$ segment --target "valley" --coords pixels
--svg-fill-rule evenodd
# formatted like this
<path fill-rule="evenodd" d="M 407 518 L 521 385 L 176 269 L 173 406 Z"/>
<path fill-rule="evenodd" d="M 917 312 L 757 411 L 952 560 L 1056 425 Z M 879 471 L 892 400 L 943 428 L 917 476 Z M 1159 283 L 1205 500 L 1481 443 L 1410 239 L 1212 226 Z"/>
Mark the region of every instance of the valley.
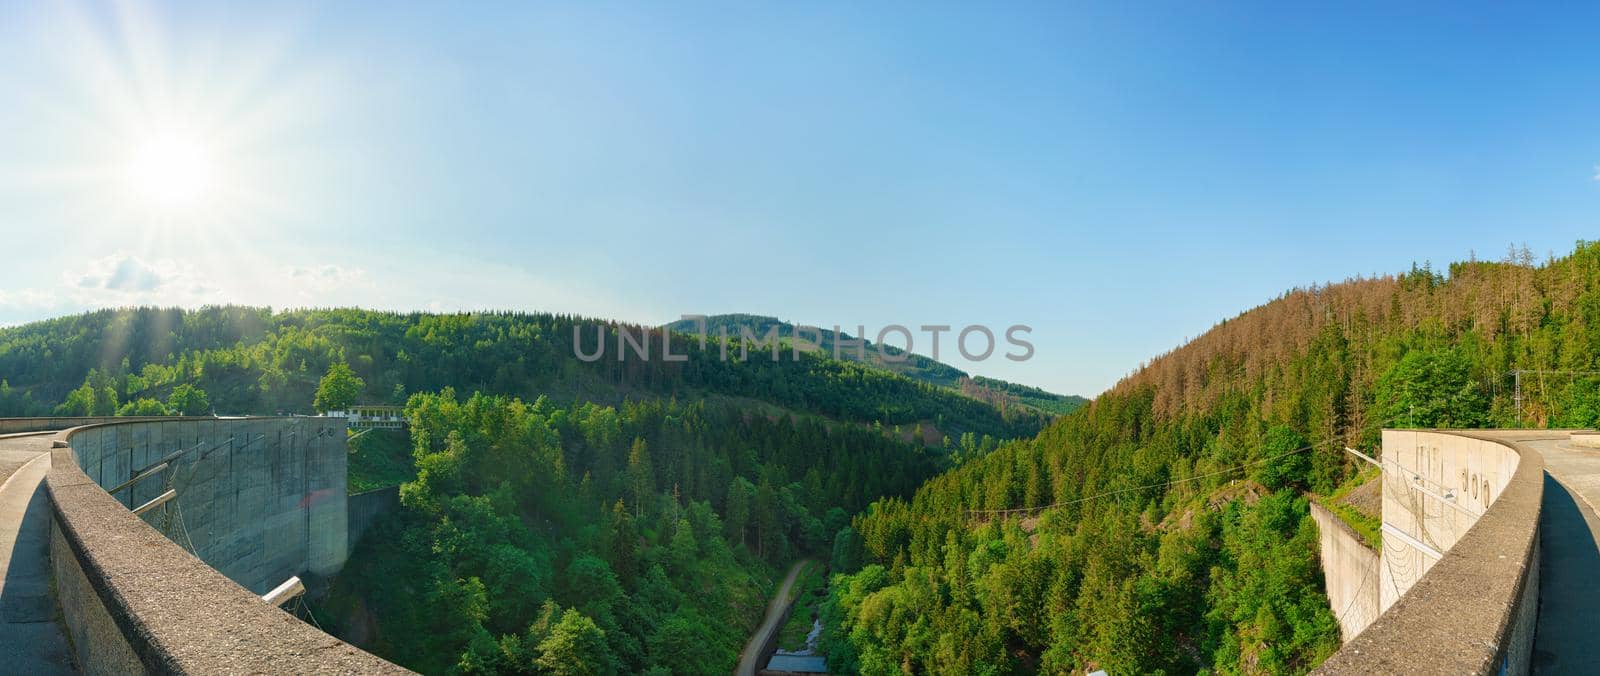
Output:
<path fill-rule="evenodd" d="M 405 429 L 367 431 L 350 440 L 350 490 L 398 489 L 401 506 L 375 522 L 313 611 L 319 623 L 365 649 L 424 673 L 721 673 L 751 663 L 750 636 L 790 652 L 816 651 L 834 673 L 1079 670 L 1300 672 L 1316 666 L 1339 646 L 1338 626 L 1322 592 L 1309 502 L 1326 505 L 1360 533 L 1375 531 L 1363 472 L 1342 447 L 1370 447 L 1383 426 L 1594 425 L 1600 380 L 1557 374 L 1591 367 L 1599 335 L 1600 247 L 1588 243 L 1544 266 L 1477 262 L 1291 291 L 1156 359 L 1083 407 L 1056 417 L 1047 412 L 1056 395 L 1014 384 L 956 376 L 956 388 L 816 353 L 789 362 L 716 360 L 694 350 L 685 364 L 583 362 L 569 356 L 570 320 L 548 315 L 401 315 L 353 310 L 273 312 L 244 308 L 104 311 L 0 330 L 3 414 L 181 409 L 191 399 L 229 411 L 298 410 L 358 402 L 403 403 Z M 1514 387 L 1504 377 L 1514 369 L 1547 374 Z M 771 614 L 792 597 L 800 600 L 790 618 Z"/>

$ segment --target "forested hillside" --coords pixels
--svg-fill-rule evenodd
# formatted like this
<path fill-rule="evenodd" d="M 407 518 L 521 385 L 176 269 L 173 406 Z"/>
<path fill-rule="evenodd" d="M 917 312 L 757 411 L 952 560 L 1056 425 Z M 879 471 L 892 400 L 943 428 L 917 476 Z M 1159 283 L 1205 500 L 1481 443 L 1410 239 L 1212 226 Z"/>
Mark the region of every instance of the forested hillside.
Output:
<path fill-rule="evenodd" d="M 194 311 L 155 309 L 108 310 L 0 330 L 0 415 L 311 412 L 360 403 L 405 402 L 411 438 L 407 455 L 392 435 L 366 436 L 352 444 L 353 485 L 368 490 L 401 481 L 402 510 L 374 526 L 316 611 L 323 625 L 379 654 L 427 673 L 726 673 L 765 605 L 778 566 L 803 555 L 825 558 L 853 514 L 884 495 L 906 497 L 955 458 L 982 455 L 1001 439 L 1031 436 L 1047 416 L 1022 407 L 1000 407 L 872 367 L 813 354 L 739 357 L 740 348 L 678 340 L 671 347 L 684 361 L 666 359 L 664 332 L 572 317 L 535 314 L 401 314 L 355 310 L 290 311 L 217 306 Z M 574 347 L 574 327 L 581 330 L 583 354 L 607 344 L 607 356 L 586 362 Z M 625 332 L 654 357 L 645 358 L 619 335 Z"/>
<path fill-rule="evenodd" d="M 822 353 L 832 356 L 837 348 L 838 358 L 865 363 L 909 377 L 915 380 L 945 387 L 953 387 L 968 374 L 952 366 L 919 354 L 906 352 L 893 346 L 878 344 L 865 337 L 858 337 L 862 342 L 861 349 L 857 349 L 854 341 L 859 339 L 846 332 L 835 333 L 831 327 L 816 327 L 818 331 L 804 330 L 801 335 L 804 340 L 817 343 Z M 788 339 L 794 335 L 797 326 L 774 317 L 742 313 L 710 315 L 704 319 L 704 330 L 708 336 L 726 335 L 737 338 L 744 330 L 760 339 L 774 328 L 780 337 Z M 685 334 L 699 336 L 702 324 L 695 320 L 680 320 L 669 324 L 665 328 Z"/>
<path fill-rule="evenodd" d="M 1002 410 L 959 394 L 860 364 L 803 353 L 796 359 L 787 349 L 776 362 L 764 351 L 741 360 L 736 346 L 725 361 L 717 344 L 701 349 L 698 341 L 674 340 L 670 349 L 687 361 L 665 359 L 662 331 L 578 317 L 533 313 L 407 314 L 347 309 L 274 312 L 267 309 L 228 306 L 188 310 L 147 308 L 98 311 L 0 330 L 0 415 L 160 413 L 157 407 L 211 409 L 225 413 L 311 412 L 319 380 L 333 364 L 347 364 L 362 383 L 358 403 L 404 403 L 410 392 L 436 392 L 444 387 L 566 402 L 594 401 L 619 404 L 627 398 L 714 395 L 754 399 L 791 409 L 859 423 L 911 426 L 922 422 L 953 438 L 967 432 L 1001 438 L 1032 436 L 1046 417 L 1030 409 Z M 583 353 L 593 355 L 602 337 L 608 351 L 593 362 L 576 357 L 574 329 L 580 329 Z M 648 360 L 618 341 L 622 331 L 652 350 Z M 201 402 L 189 391 L 173 393 L 185 385 L 206 395 Z"/>
<path fill-rule="evenodd" d="M 957 388 L 972 397 L 984 400 L 993 401 L 997 399 L 1023 404 L 1050 413 L 1061 415 L 1074 411 L 1089 403 L 1089 399 L 1075 395 L 1060 395 L 1034 387 L 980 376 L 959 381 Z"/>
<path fill-rule="evenodd" d="M 1113 673 L 1298 672 L 1310 669 L 1338 647 L 1337 624 L 1320 590 L 1315 529 L 1307 515 L 1305 492 L 1333 492 L 1353 470 L 1340 445 L 1372 446 L 1382 426 L 1595 425 L 1600 422 L 1600 245 L 1581 242 L 1571 255 L 1538 265 L 1526 251 L 1513 251 L 1501 262 L 1467 261 L 1438 272 L 1425 265 L 1405 273 L 1298 290 L 1222 323 L 1189 344 L 1153 360 L 1079 412 L 1062 418 L 1034 439 L 1009 444 L 929 481 L 911 500 L 884 499 L 856 518 L 834 553 L 835 584 L 826 614 L 831 669 L 869 673 L 1063 672 L 1101 667 Z M 1513 370 L 1523 370 L 1520 407 L 1515 404 Z"/>
<path fill-rule="evenodd" d="M 952 365 L 915 353 L 908 353 L 895 347 L 860 338 L 861 348 L 856 347 L 857 338 L 846 332 L 835 332 L 829 327 L 816 327 L 816 331 L 802 330 L 800 336 L 808 344 L 815 343 L 820 354 L 863 363 L 926 383 L 950 389 L 1002 408 L 1019 405 L 1056 415 L 1068 413 L 1087 403 L 1087 399 L 1079 396 L 1055 394 L 1038 388 L 980 376 L 973 377 Z M 694 336 L 699 336 L 703 328 L 706 335 L 739 337 L 747 333 L 759 339 L 774 331 L 782 338 L 788 339 L 795 335 L 796 325 L 768 316 L 736 313 L 709 316 L 701 323 L 695 320 L 681 320 L 667 325 L 668 329 Z M 948 353 L 955 352 L 952 335 L 944 335 L 944 350 Z"/>
<path fill-rule="evenodd" d="M 739 647 L 761 616 L 776 568 L 800 555 L 826 555 L 851 515 L 878 495 L 907 495 L 943 464 L 934 452 L 867 429 L 785 417 L 772 419 L 727 406 L 655 400 L 616 408 L 591 404 L 572 407 L 478 395 L 463 401 L 449 391 L 414 395 L 407 408 L 418 476 L 401 488 L 403 511 L 366 537 L 335 584 L 326 615 L 340 635 L 407 666 L 429 673 L 723 673 L 731 672 Z"/>

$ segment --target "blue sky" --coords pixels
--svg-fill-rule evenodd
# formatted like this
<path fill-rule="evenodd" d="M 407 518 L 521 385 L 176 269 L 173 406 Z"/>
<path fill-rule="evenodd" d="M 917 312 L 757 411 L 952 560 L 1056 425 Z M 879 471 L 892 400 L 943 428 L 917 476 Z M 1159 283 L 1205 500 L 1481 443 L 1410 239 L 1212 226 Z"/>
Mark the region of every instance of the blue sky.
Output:
<path fill-rule="evenodd" d="M 1092 396 L 1153 355 L 1291 287 L 1505 252 L 1510 242 L 1558 255 L 1600 232 L 1600 51 L 1592 48 L 1596 9 L 1482 6 L 1291 8 L 1271 4 L 851 3 L 272 4 L 0 3 L 0 225 L 0 323 L 18 323 L 93 307 L 136 303 L 543 309 L 660 323 L 686 313 L 755 312 L 820 325 L 1031 324 L 1037 355 L 1027 363 L 950 361 L 978 373 Z M 152 202 L 191 174 L 141 150 L 175 136 L 204 159 L 204 198 L 180 205 Z"/>

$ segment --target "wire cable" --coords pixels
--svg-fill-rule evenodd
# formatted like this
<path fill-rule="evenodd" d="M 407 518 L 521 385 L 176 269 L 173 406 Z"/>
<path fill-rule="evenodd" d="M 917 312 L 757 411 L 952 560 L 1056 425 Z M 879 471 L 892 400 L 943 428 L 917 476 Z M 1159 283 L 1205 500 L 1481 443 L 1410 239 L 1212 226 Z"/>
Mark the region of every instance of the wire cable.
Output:
<path fill-rule="evenodd" d="M 1372 572 L 1377 569 L 1381 559 L 1381 554 L 1378 558 L 1374 559 L 1372 566 L 1365 567 L 1362 578 L 1355 588 L 1355 592 L 1343 610 L 1335 615 L 1336 621 L 1343 622 L 1346 615 L 1353 609 L 1356 602 L 1359 599 L 1367 581 L 1370 577 Z"/>
<path fill-rule="evenodd" d="M 1250 467 L 1267 463 L 1296 454 L 1307 452 L 1341 439 L 1344 434 L 1336 434 L 1328 438 L 1285 452 L 1216 471 L 1168 481 L 1113 490 L 1074 499 L 1033 507 L 977 510 L 966 510 L 967 515 L 1006 515 L 1038 512 L 1055 508 L 1073 505 L 1097 499 L 1131 492 L 1176 485 L 1225 474 Z M 1378 424 L 1386 424 L 1391 421 L 1385 420 Z"/>
<path fill-rule="evenodd" d="M 1055 508 L 1078 504 L 1105 497 L 1146 489 L 1167 487 L 1225 474 L 1297 454 L 1307 452 L 1342 439 L 1349 430 L 1344 433 L 1336 433 L 1325 439 L 1276 455 L 1259 459 L 1224 469 L 1175 480 L 1108 491 L 1089 496 L 1033 507 L 977 510 L 965 510 L 968 516 L 981 515 L 1003 515 L 1038 512 Z M 1376 422 L 1380 426 L 1390 424 L 1401 416 L 1397 414 Z"/>

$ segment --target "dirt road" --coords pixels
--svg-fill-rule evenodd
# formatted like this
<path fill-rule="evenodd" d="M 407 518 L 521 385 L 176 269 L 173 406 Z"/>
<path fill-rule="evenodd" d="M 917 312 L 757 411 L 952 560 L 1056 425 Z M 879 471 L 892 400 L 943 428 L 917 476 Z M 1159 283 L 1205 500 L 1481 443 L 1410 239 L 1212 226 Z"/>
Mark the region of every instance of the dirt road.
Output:
<path fill-rule="evenodd" d="M 779 630 L 784 611 L 788 604 L 792 588 L 803 566 L 811 561 L 802 559 L 791 567 L 782 583 L 769 603 L 764 620 L 745 647 L 735 672 L 736 676 L 754 676 L 764 665 L 759 663 L 762 657 L 762 649 L 771 635 Z"/>

